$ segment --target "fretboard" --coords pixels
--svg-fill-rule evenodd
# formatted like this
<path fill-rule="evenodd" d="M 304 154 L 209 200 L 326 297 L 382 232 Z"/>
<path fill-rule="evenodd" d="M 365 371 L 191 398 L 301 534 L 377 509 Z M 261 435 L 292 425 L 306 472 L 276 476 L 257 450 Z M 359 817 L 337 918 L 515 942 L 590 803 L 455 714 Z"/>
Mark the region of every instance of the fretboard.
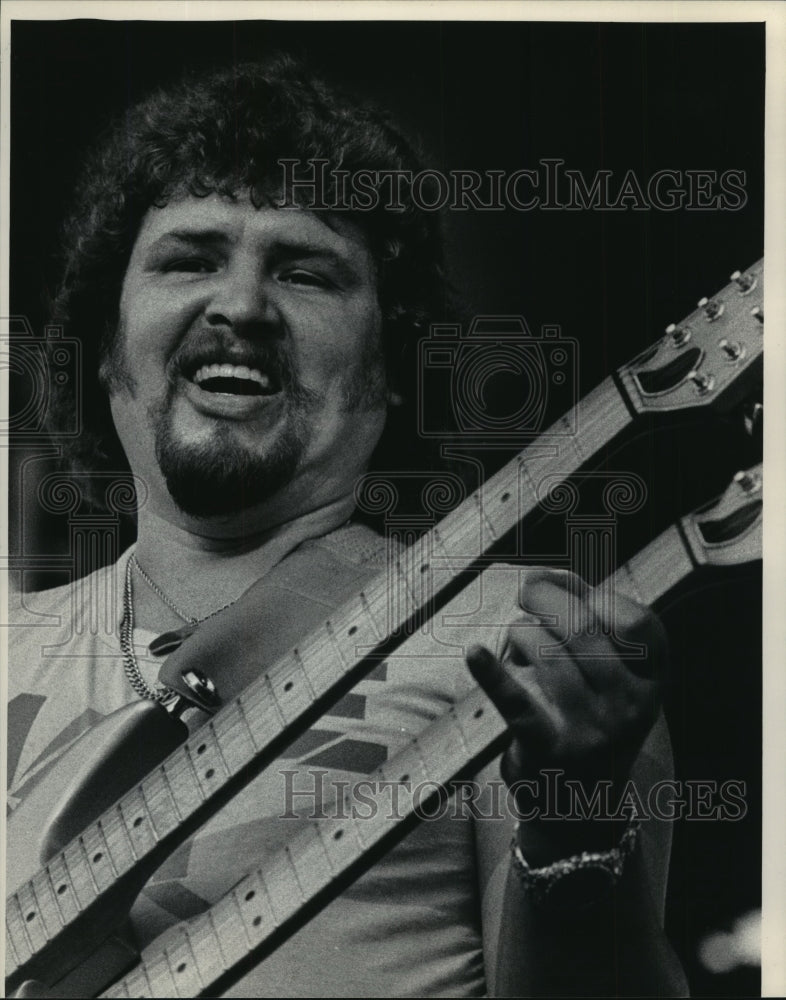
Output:
<path fill-rule="evenodd" d="M 336 813 L 342 820 L 315 820 L 305 827 L 267 865 L 248 874 L 205 913 L 180 926 L 176 939 L 169 935 L 167 948 L 149 954 L 135 969 L 103 993 L 103 997 L 170 997 L 218 995 L 279 946 L 368 866 L 368 857 L 378 857 L 381 848 L 394 844 L 412 824 L 415 810 L 424 806 L 416 791 L 425 781 L 447 787 L 457 776 L 471 774 L 498 754 L 505 736 L 506 724 L 484 693 L 477 687 L 368 778 L 367 788 L 386 788 L 381 782 L 399 782 L 397 807 L 394 811 L 381 803 L 371 816 L 354 817 L 350 799 Z M 603 583 L 631 596 L 660 599 L 696 567 L 677 528 L 671 527 Z"/>
<path fill-rule="evenodd" d="M 154 770 L 8 898 L 6 911 L 7 985 L 10 990 L 25 978 L 51 979 L 54 955 L 68 954 L 70 941 L 77 943 L 82 922 L 112 889 L 155 859 L 162 860 L 262 770 L 311 714 L 376 665 L 369 653 L 395 637 L 406 638 L 408 624 L 431 608 L 436 597 L 481 559 L 487 551 L 539 505 L 548 489 L 571 475 L 622 432 L 634 418 L 610 377 L 584 398 L 577 407 L 493 476 L 327 621 L 248 686 Z"/>

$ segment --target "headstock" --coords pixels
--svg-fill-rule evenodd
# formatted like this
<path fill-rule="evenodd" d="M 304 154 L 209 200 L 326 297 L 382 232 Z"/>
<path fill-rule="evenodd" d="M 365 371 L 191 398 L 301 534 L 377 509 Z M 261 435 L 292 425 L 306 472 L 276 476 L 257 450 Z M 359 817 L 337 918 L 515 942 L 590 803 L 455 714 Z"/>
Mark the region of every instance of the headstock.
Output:
<path fill-rule="evenodd" d="M 680 525 L 697 563 L 712 565 L 732 565 L 754 561 L 762 558 L 762 498 L 763 490 L 762 465 L 758 464 L 750 469 L 736 473 L 731 483 L 721 497 L 681 519 Z"/>
<path fill-rule="evenodd" d="M 678 324 L 670 324 L 659 342 L 619 370 L 619 378 L 637 412 L 665 412 L 707 406 L 718 406 L 725 409 L 735 404 L 761 380 L 763 351 L 763 258 L 744 272 L 734 271 L 729 284 L 717 295 L 699 300 L 697 309 Z"/>

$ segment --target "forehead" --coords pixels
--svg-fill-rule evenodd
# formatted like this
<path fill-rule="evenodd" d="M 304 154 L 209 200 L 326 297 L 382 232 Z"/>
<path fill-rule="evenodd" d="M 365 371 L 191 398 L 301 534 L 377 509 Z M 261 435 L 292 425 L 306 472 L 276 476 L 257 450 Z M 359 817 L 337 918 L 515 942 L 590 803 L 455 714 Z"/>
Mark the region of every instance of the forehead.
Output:
<path fill-rule="evenodd" d="M 167 240 L 180 238 L 225 244 L 228 248 L 240 246 L 263 253 L 279 247 L 332 253 L 362 269 L 374 270 L 373 258 L 365 235 L 356 223 L 335 213 L 316 213 L 298 207 L 276 208 L 268 206 L 255 207 L 247 196 L 235 198 L 213 193 L 205 197 L 181 196 L 173 199 L 161 207 L 151 207 L 144 216 L 131 257 Z"/>

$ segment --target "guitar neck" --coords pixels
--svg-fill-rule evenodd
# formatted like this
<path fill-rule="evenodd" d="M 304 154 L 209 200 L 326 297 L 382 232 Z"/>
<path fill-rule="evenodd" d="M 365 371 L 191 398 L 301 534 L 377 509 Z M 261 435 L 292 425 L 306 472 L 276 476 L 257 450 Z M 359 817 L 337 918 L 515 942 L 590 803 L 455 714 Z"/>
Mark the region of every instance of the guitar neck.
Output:
<path fill-rule="evenodd" d="M 7 985 L 10 989 L 28 977 L 52 981 L 52 970 L 78 946 L 85 925 L 112 893 L 148 872 L 252 780 L 308 722 L 377 663 L 373 653 L 405 639 L 415 623 L 432 613 L 435 599 L 481 562 L 489 549 L 534 510 L 555 486 L 570 476 L 632 424 L 635 414 L 731 403 L 757 378 L 761 366 L 763 313 L 757 303 L 764 288 L 761 261 L 651 349 L 595 388 L 570 412 L 390 564 L 390 568 L 291 651 L 264 672 L 115 805 L 100 816 L 6 900 Z M 162 680 L 182 691 L 182 678 L 169 679 L 162 669 Z M 700 369 L 711 362 L 714 370 L 705 376 Z"/>
<path fill-rule="evenodd" d="M 417 791 L 424 781 L 445 787 L 458 777 L 473 773 L 499 753 L 506 735 L 506 724 L 481 689 L 477 687 L 370 777 L 369 787 L 390 787 L 381 783 L 398 782 L 397 810 L 378 808 L 370 816 L 356 817 L 349 801 L 338 812 L 342 822 L 314 820 L 264 867 L 249 873 L 209 910 L 181 927 L 175 940 L 169 935 L 167 948 L 149 956 L 104 993 L 103 997 L 167 997 L 217 995 L 279 946 L 366 869 L 372 861 L 401 838 L 415 820 L 415 808 L 424 805 Z M 658 600 L 688 576 L 698 565 L 683 531 L 673 525 L 600 585 L 641 598 L 645 593 Z"/>
<path fill-rule="evenodd" d="M 521 453 L 493 476 L 333 616 L 232 700 L 140 783 L 134 787 L 7 900 L 7 981 L 9 986 L 46 969 L 53 945 L 61 952 L 68 935 L 78 935 L 82 922 L 119 883 L 173 850 L 268 765 L 280 746 L 294 738 L 313 712 L 373 668 L 376 660 L 367 655 L 394 637 L 405 638 L 410 622 L 432 608 L 434 599 L 479 560 L 491 546 L 537 507 L 542 498 L 541 483 L 550 487 L 568 477 L 633 420 L 612 379 L 607 379 L 550 429 L 537 444 Z M 391 601 L 391 569 L 396 599 Z"/>

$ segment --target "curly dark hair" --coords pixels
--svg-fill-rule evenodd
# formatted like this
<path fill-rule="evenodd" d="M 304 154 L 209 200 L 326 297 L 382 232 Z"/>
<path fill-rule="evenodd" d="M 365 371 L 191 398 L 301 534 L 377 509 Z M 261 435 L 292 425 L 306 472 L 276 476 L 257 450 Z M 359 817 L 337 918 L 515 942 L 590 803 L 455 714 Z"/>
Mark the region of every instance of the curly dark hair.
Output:
<path fill-rule="evenodd" d="M 206 76 L 187 78 L 178 85 L 157 91 L 134 107 L 108 131 L 88 158 L 63 235 L 63 278 L 52 304 L 52 322 L 81 341 L 83 356 L 81 387 L 81 434 L 69 443 L 64 459 L 73 472 L 123 472 L 128 467 L 112 423 L 107 392 L 99 372 L 108 355 L 117 329 L 120 293 L 129 258 L 144 215 L 151 206 L 161 206 L 181 192 L 203 197 L 215 192 L 232 197 L 249 192 L 254 205 L 280 206 L 282 197 L 303 204 L 300 190 L 283 191 L 282 159 L 329 161 L 324 203 L 333 205 L 332 170 L 418 173 L 423 165 L 410 143 L 379 108 L 351 98 L 313 76 L 300 62 L 281 54 L 261 64 L 243 64 Z M 432 318 L 447 312 L 439 219 L 417 206 L 405 184 L 401 185 L 401 203 L 391 210 L 383 196 L 372 210 L 348 212 L 353 221 L 361 226 L 376 261 L 389 376 L 405 398 L 414 399 L 415 344 Z M 411 415 L 396 414 L 389 422 L 374 458 L 375 468 L 396 467 L 399 454 L 411 468 L 422 448 Z M 72 426 L 79 401 L 69 387 L 55 388 L 50 427 Z"/>

